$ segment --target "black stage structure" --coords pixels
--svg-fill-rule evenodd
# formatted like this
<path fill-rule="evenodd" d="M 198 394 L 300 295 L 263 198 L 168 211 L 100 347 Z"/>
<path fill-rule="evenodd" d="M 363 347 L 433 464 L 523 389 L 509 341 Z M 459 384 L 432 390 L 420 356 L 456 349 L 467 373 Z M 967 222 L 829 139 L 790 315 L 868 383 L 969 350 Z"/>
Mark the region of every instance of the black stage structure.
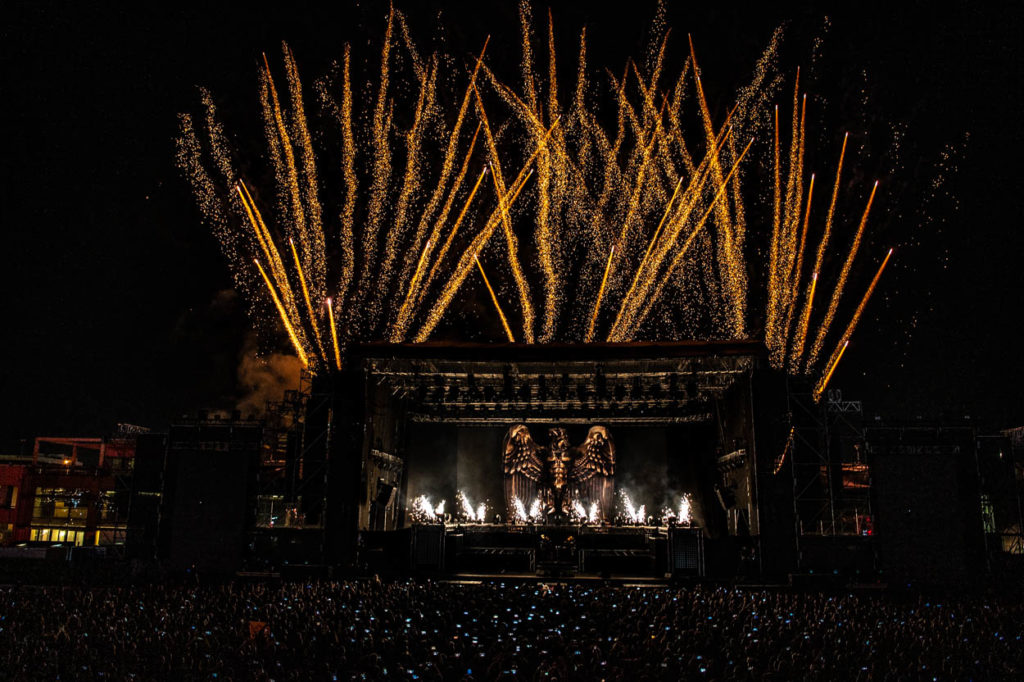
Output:
<path fill-rule="evenodd" d="M 696 342 L 560 345 L 422 343 L 361 345 L 351 350 L 344 370 L 315 378 L 308 401 L 303 430 L 303 514 L 321 522 L 324 563 L 375 570 L 469 573 L 613 574 L 657 577 L 676 576 L 786 575 L 796 567 L 794 480 L 778 471 L 792 434 L 787 378 L 769 368 L 763 344 L 752 341 Z M 614 487 L 647 508 L 642 518 L 624 524 L 613 510 L 604 510 L 602 524 L 550 518 L 513 523 L 502 492 L 502 441 L 514 425 L 524 425 L 540 440 L 554 428 L 577 444 L 597 425 L 609 433 L 617 448 Z M 419 496 L 446 501 L 446 511 L 432 519 L 417 518 L 412 509 Z M 661 509 L 674 508 L 684 494 L 690 501 L 692 520 L 688 525 L 662 520 Z M 455 500 L 460 492 L 489 508 L 482 519 L 467 520 Z"/>
<path fill-rule="evenodd" d="M 985 436 L 972 421 L 899 423 L 865 417 L 861 404 L 834 390 L 815 397 L 808 381 L 770 369 L 763 345 L 748 341 L 635 344 L 539 345 L 428 344 L 366 345 L 350 348 L 343 371 L 309 377 L 267 409 L 264 419 L 206 412 L 174 422 L 167 434 L 139 440 L 128 526 L 129 555 L 205 572 L 320 575 L 334 571 L 466 574 L 542 574 L 661 578 L 667 575 L 731 579 L 957 584 L 978 573 L 1009 574 L 1021 569 L 1024 430 Z M 690 524 L 662 517 L 685 497 L 689 502 Z M 624 506 L 615 491 L 647 509 L 624 522 L 617 512 Z M 596 500 L 601 502 L 592 522 L 578 513 Z M 510 494 L 520 501 L 521 513 L 511 519 Z"/>

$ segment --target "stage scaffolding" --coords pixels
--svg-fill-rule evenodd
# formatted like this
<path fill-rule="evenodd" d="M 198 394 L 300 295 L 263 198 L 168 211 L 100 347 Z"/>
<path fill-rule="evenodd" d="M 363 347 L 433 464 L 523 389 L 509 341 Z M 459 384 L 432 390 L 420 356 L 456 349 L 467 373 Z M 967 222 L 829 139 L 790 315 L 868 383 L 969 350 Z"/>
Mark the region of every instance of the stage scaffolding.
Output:
<path fill-rule="evenodd" d="M 822 400 L 815 402 L 810 384 L 790 379 L 788 394 L 788 407 L 791 429 L 785 452 L 776 464 L 776 476 L 788 467 L 791 476 L 798 571 L 810 569 L 832 555 L 841 548 L 850 549 L 873 535 L 870 465 L 866 458 L 863 413 L 860 401 L 844 400 L 840 391 L 829 391 Z M 852 538 L 865 538 L 857 542 Z"/>
<path fill-rule="evenodd" d="M 298 389 L 285 391 L 282 401 L 267 402 L 259 486 L 260 508 L 257 513 L 257 527 L 322 528 L 326 493 L 327 451 L 329 446 L 330 392 L 315 390 L 311 375 L 304 369 L 301 374 Z"/>

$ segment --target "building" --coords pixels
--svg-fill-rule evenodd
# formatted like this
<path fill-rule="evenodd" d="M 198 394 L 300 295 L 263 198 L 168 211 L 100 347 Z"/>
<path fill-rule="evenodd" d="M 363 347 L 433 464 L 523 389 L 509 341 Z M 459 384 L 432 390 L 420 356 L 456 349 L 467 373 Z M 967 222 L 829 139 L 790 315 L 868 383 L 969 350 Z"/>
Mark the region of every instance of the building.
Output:
<path fill-rule="evenodd" d="M 135 451 L 135 438 L 145 429 L 121 424 L 110 438 L 40 437 L 35 439 L 32 455 L 0 457 L 0 541 L 4 545 L 120 546 L 124 544 L 131 475 Z"/>

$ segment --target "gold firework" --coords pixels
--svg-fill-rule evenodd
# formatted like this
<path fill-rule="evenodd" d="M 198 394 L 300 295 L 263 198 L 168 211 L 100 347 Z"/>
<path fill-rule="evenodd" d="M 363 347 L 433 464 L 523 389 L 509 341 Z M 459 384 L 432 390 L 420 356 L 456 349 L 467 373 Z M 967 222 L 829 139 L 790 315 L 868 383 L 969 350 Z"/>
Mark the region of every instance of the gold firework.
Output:
<path fill-rule="evenodd" d="M 811 209 L 815 175 L 805 182 L 807 98 L 796 72 L 789 125 L 783 126 L 774 100 L 784 79 L 774 66 L 780 32 L 774 34 L 748 85 L 739 90 L 724 118 L 713 114 L 691 37 L 679 72 L 670 76 L 669 31 L 657 22 L 648 54 L 609 77 L 615 116 L 598 117 L 594 104 L 604 86 L 589 73 L 586 30 L 578 36 L 575 79 L 560 100 L 554 23 L 549 11 L 541 49 L 535 50 L 533 9 L 525 2 L 520 4 L 521 44 L 520 85 L 511 86 L 486 63 L 488 38 L 461 76 L 444 71 L 456 60 L 437 53 L 419 54 L 401 12 L 389 10 L 374 78 L 353 88 L 353 50 L 346 44 L 341 63 L 313 86 L 319 108 L 310 119 L 296 58 L 287 44 L 282 47 L 283 89 L 266 56 L 259 70 L 259 100 L 273 187 L 250 192 L 210 95 L 202 91 L 203 117 L 182 115 L 177 157 L 255 315 L 265 332 L 282 326 L 299 359 L 313 371 L 343 367 L 347 348 L 361 341 L 420 342 L 430 338 L 458 299 L 475 268 L 507 341 L 615 342 L 670 338 L 745 338 L 761 326 L 772 366 L 794 373 L 815 373 L 860 247 L 877 186 L 871 192 L 823 314 L 814 309 L 833 239 L 848 137 L 842 141 L 830 200 L 809 272 L 804 272 L 804 256 L 816 228 Z M 743 161 L 757 143 L 767 144 L 770 214 L 763 219 L 743 199 L 757 166 Z M 885 265 L 887 256 L 823 370 L 817 385 L 827 385 Z M 766 262 L 751 263 L 747 235 L 767 235 Z M 314 125 L 333 128 L 341 150 L 319 150 Z M 750 310 L 761 299 L 750 282 L 764 278 L 763 320 Z M 318 159 L 338 159 L 337 172 L 320 172 Z M 487 262 L 503 264 L 485 273 L 481 258 L 489 248 L 498 250 Z M 322 179 L 337 176 L 342 186 L 333 194 Z M 371 93 L 364 108 L 353 92 Z"/>

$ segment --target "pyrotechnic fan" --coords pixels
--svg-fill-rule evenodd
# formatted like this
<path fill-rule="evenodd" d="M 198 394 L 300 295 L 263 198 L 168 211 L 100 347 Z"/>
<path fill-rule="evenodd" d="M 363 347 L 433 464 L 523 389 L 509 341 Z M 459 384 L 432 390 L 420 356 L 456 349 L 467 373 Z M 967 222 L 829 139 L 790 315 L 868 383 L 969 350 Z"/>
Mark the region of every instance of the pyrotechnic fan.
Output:
<path fill-rule="evenodd" d="M 820 293 L 823 263 L 838 241 L 836 207 L 847 144 L 843 139 L 823 221 L 811 207 L 816 181 L 805 169 L 807 99 L 797 71 L 788 112 L 772 105 L 784 82 L 775 65 L 781 32 L 777 31 L 727 114 L 718 121 L 711 113 L 692 39 L 678 71 L 670 78 L 669 35 L 659 14 L 653 26 L 656 38 L 642 63 L 630 60 L 619 74 L 607 74 L 613 113 L 597 111 L 603 88 L 591 81 L 586 30 L 579 34 L 574 84 L 559 86 L 554 24 L 549 13 L 539 42 L 530 5 L 520 5 L 522 55 L 518 86 L 509 85 L 487 62 L 487 40 L 459 73 L 451 57 L 419 54 L 401 13 L 389 11 L 376 79 L 354 89 L 351 47 L 329 75 L 304 88 L 291 48 L 283 46 L 283 93 L 266 57 L 259 72 L 259 96 L 271 183 L 236 153 L 209 92 L 202 91 L 203 116 L 181 115 L 178 159 L 263 332 L 282 327 L 303 365 L 313 372 L 341 368 L 352 343 L 374 340 L 421 342 L 430 338 L 464 289 L 479 286 L 489 299 L 506 341 L 527 343 L 749 338 L 760 328 L 774 366 L 794 374 L 816 374 L 818 396 L 835 370 L 890 257 L 889 252 L 831 352 L 825 353 L 845 288 L 861 245 L 876 187 L 872 189 L 829 295 Z M 754 144 L 762 146 L 770 200 L 747 203 Z M 313 101 L 327 123 L 323 131 L 310 124 L 305 110 Z M 764 262 L 754 261 L 748 231 L 765 244 Z M 765 282 L 763 296 L 750 280 Z"/>

